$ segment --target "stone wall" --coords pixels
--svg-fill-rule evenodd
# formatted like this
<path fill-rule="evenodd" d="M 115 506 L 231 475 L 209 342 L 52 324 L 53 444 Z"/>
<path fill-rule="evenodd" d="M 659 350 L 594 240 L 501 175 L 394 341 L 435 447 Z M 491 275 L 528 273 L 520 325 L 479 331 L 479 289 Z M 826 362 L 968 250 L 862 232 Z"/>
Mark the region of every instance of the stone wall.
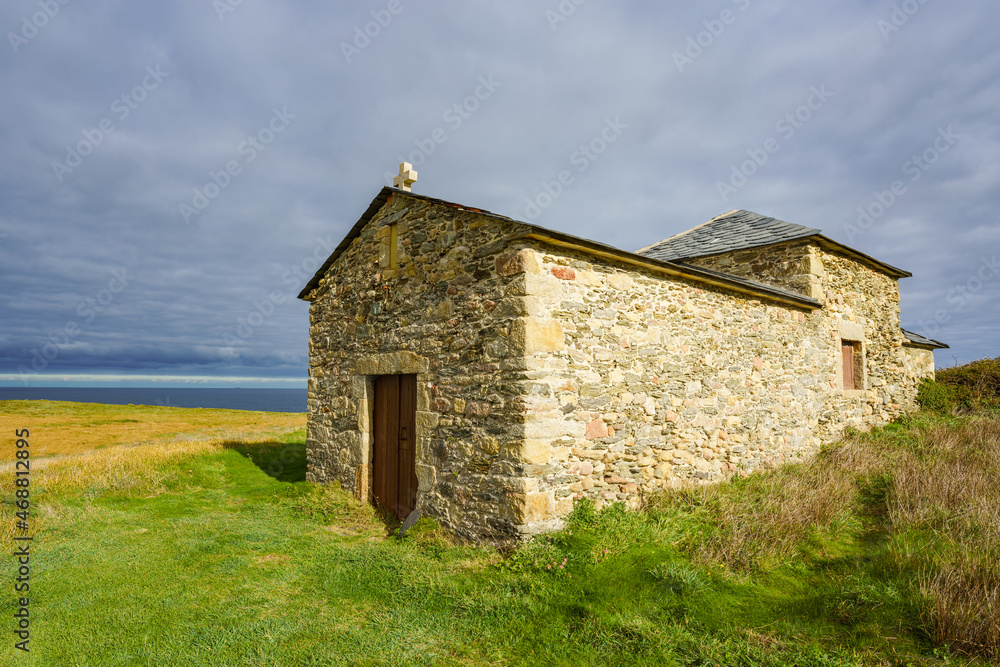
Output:
<path fill-rule="evenodd" d="M 905 358 L 905 371 L 907 375 L 919 379 L 926 378 L 934 381 L 936 372 L 934 355 L 933 350 L 908 345 L 904 346 Z"/>
<path fill-rule="evenodd" d="M 815 244 L 805 241 L 801 241 L 744 250 L 688 260 L 690 264 L 757 281 L 794 291 L 812 298 L 820 299 L 822 292 L 822 262 L 820 249 Z"/>
<path fill-rule="evenodd" d="M 521 295 L 509 293 L 508 284 L 519 268 L 516 257 L 497 262 L 505 241 L 501 240 L 518 226 L 454 207 L 441 206 L 396 193 L 339 258 L 319 286 L 311 307 L 308 449 L 308 480 L 320 482 L 338 481 L 366 500 L 370 495 L 372 452 L 371 405 L 374 375 L 416 373 L 418 377 L 417 449 L 418 507 L 460 535 L 478 539 L 507 539 L 524 520 L 525 497 L 530 485 L 519 468 L 522 437 L 519 373 L 520 358 L 511 352 L 510 334 L 523 308 Z M 389 243 L 397 240 L 397 253 L 390 253 Z"/>
<path fill-rule="evenodd" d="M 687 480 L 713 480 L 814 455 L 821 444 L 835 439 L 847 424 L 863 428 L 888 421 L 914 404 L 916 382 L 923 370 L 912 363 L 898 326 L 898 288 L 896 280 L 848 258 L 801 243 L 793 248 L 767 250 L 779 265 L 756 261 L 758 274 L 807 277 L 802 281 L 827 307 L 812 311 L 765 302 L 743 295 L 539 245 L 527 250 L 537 256 L 538 273 L 527 277 L 526 296 L 540 327 L 564 329 L 565 346 L 528 352 L 527 421 L 528 453 L 543 483 L 529 498 L 530 518 L 540 521 L 567 514 L 576 498 L 635 503 L 640 495 Z M 840 340 L 860 341 L 866 370 L 855 392 L 842 389 Z"/>

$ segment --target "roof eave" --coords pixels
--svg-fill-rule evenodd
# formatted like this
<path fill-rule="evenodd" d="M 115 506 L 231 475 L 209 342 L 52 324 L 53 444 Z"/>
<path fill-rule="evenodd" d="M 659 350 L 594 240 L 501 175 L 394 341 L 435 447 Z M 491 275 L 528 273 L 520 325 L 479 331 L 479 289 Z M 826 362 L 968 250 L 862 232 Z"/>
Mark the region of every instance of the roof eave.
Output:
<path fill-rule="evenodd" d="M 606 259 L 610 259 L 657 271 L 664 274 L 689 279 L 745 294 L 810 310 L 823 308 L 822 304 L 817 300 L 770 287 L 766 285 L 729 276 L 725 274 L 688 265 L 663 261 L 616 248 L 604 244 L 538 227 L 534 225 L 529 225 L 530 231 L 520 236 L 523 238 L 529 238 L 556 246 L 583 251 Z"/>
<path fill-rule="evenodd" d="M 480 209 L 465 206 L 400 189 L 394 187 L 384 186 L 366 210 L 326 261 L 317 271 L 296 298 L 307 301 L 312 301 L 311 295 L 316 289 L 330 267 L 347 248 L 354 239 L 358 237 L 363 229 L 390 199 L 393 195 L 397 195 L 450 207 L 461 210 L 474 212 L 500 221 L 521 223 L 508 217 Z"/>
<path fill-rule="evenodd" d="M 900 278 L 912 277 L 912 273 L 886 263 L 825 236 L 821 234 L 814 235 L 819 241 L 869 265 L 893 277 Z"/>
<path fill-rule="evenodd" d="M 312 301 L 310 295 L 318 286 L 329 268 L 346 249 L 354 239 L 360 236 L 360 232 L 375 215 L 389 200 L 391 194 L 398 190 L 386 186 L 382 189 L 359 219 L 329 257 L 300 292 L 296 298 L 307 301 Z"/>
<path fill-rule="evenodd" d="M 713 252 L 676 258 L 670 261 L 683 261 L 724 255 L 745 250 L 758 249 L 811 239 L 815 239 L 822 244 L 835 249 L 873 268 L 896 278 L 912 277 L 912 273 L 886 263 L 834 240 L 821 234 L 809 233 L 775 242 L 749 246 L 721 252 Z"/>
<path fill-rule="evenodd" d="M 903 344 L 903 347 L 913 348 L 926 350 L 931 351 L 939 349 L 950 349 L 950 346 L 946 344 L 940 343 L 932 345 L 926 345 L 908 341 Z"/>
<path fill-rule="evenodd" d="M 822 304 L 818 301 L 760 283 L 689 265 L 659 260 L 627 251 L 602 243 L 551 230 L 479 209 L 463 206 L 387 186 L 382 189 L 352 228 L 298 295 L 299 299 L 311 302 L 317 297 L 316 291 L 328 270 L 394 194 L 437 203 L 476 212 L 501 221 L 514 222 L 524 227 L 525 231 L 508 239 L 529 238 L 560 247 L 572 248 L 606 259 L 611 259 L 657 271 L 663 274 L 685 278 L 745 294 L 805 309 L 822 309 Z"/>
<path fill-rule="evenodd" d="M 914 347 L 931 350 L 936 349 L 950 349 L 948 345 L 939 341 L 935 340 L 900 327 L 900 330 L 903 334 L 906 340 L 903 345 L 907 347 Z"/>

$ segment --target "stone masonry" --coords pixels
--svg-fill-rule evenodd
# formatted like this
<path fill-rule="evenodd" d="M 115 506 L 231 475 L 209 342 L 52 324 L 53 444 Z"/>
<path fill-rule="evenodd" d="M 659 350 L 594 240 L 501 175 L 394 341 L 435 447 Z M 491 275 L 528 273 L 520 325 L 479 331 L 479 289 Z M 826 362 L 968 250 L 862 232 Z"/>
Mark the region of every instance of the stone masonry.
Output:
<path fill-rule="evenodd" d="M 556 528 L 578 498 L 634 504 L 643 495 L 687 481 L 712 481 L 811 456 L 849 426 L 868 429 L 914 408 L 918 382 L 934 373 L 932 349 L 914 346 L 899 329 L 899 280 L 838 244 L 809 239 L 699 259 L 685 265 L 663 263 L 477 210 L 386 188 L 301 296 L 311 302 L 308 456 L 308 480 L 337 481 L 363 499 L 371 496 L 373 378 L 379 375 L 416 373 L 418 382 L 416 471 L 419 509 L 468 539 L 501 541 Z M 855 342 L 860 358 L 856 390 L 843 389 L 841 341 Z"/>

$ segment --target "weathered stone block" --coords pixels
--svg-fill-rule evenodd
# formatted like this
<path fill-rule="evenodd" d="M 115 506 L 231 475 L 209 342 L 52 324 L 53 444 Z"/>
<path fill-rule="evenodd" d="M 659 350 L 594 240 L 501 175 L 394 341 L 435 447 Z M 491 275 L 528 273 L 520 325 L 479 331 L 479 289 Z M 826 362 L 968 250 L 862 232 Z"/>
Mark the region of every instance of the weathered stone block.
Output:
<path fill-rule="evenodd" d="M 549 440 L 529 439 L 525 439 L 520 449 L 515 449 L 515 455 L 522 461 L 533 464 L 547 464 L 552 457 L 552 448 Z"/>
<path fill-rule="evenodd" d="M 617 272 L 609 274 L 606 280 L 608 285 L 616 290 L 625 291 L 631 290 L 635 283 L 632 277 L 626 274 Z"/>
<path fill-rule="evenodd" d="M 513 349 L 526 355 L 555 352 L 562 350 L 565 346 L 565 334 L 559 320 L 527 317 L 518 319 L 513 322 L 509 339 Z"/>
<path fill-rule="evenodd" d="M 594 440 L 609 437 L 609 431 L 607 426 L 601 418 L 596 418 L 587 424 L 585 434 L 585 438 L 588 440 Z"/>
<path fill-rule="evenodd" d="M 537 260 L 534 255 L 530 250 L 523 250 L 498 256 L 496 260 L 496 270 L 497 274 L 504 277 L 527 272 L 536 273 L 540 272 Z"/>
<path fill-rule="evenodd" d="M 530 523 L 548 520 L 555 517 L 555 503 L 554 494 L 551 490 L 542 492 L 530 493 L 526 495 L 525 502 L 524 523 Z"/>

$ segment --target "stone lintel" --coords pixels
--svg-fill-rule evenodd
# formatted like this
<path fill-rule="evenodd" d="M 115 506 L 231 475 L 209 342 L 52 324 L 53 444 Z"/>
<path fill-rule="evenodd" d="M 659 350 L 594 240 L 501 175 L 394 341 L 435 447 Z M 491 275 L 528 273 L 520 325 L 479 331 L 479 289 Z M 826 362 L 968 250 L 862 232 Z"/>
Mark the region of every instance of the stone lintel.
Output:
<path fill-rule="evenodd" d="M 838 333 L 842 339 L 864 342 L 866 340 L 865 335 L 865 327 L 858 323 L 846 320 L 838 320 Z"/>
<path fill-rule="evenodd" d="M 429 360 L 409 351 L 400 351 L 396 352 L 366 355 L 356 362 L 356 372 L 361 375 L 375 376 L 380 375 L 397 375 L 426 373 L 431 366 Z"/>

